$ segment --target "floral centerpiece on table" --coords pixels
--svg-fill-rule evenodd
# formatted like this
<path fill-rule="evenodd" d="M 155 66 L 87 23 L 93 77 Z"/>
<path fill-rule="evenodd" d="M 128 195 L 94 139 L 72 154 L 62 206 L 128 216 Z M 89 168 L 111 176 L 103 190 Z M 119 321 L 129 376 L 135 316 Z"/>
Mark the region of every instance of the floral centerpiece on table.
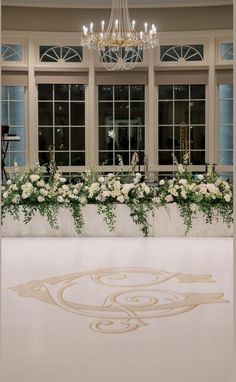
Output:
<path fill-rule="evenodd" d="M 153 184 L 147 184 L 140 173 L 135 173 L 133 168 L 129 174 L 119 173 L 99 174 L 94 171 L 88 170 L 85 174 L 81 174 L 75 182 L 70 184 L 59 171 L 53 171 L 46 177 L 42 172 L 39 165 L 32 169 L 26 169 L 21 173 L 18 169 L 10 175 L 10 179 L 2 187 L 2 222 L 8 212 L 18 220 L 22 211 L 25 224 L 30 221 L 36 212 L 46 216 L 52 228 L 58 228 L 57 217 L 61 207 L 68 208 L 73 216 L 77 233 L 81 233 L 83 225 L 83 206 L 90 204 L 96 204 L 98 213 L 102 214 L 111 232 L 115 228 L 116 210 L 116 204 L 125 204 L 129 208 L 131 217 L 135 224 L 139 225 L 144 235 L 148 236 L 149 222 L 148 218 L 157 208 L 175 203 L 186 226 L 186 233 L 191 229 L 194 218 L 199 210 L 205 215 L 207 223 L 211 223 L 221 217 L 228 226 L 232 223 L 233 204 L 232 197 L 232 186 L 212 172 L 205 174 L 194 175 L 180 164 L 172 179 L 160 179 L 158 186 Z"/>
<path fill-rule="evenodd" d="M 233 220 L 233 199 L 232 186 L 226 181 L 222 179 L 214 172 L 210 168 L 207 173 L 195 175 L 195 176 L 182 165 L 181 164 L 177 166 L 177 171 L 172 179 L 164 179 L 160 180 L 158 194 L 159 204 L 164 205 L 172 203 L 176 203 L 179 209 L 181 217 L 182 217 L 187 228 L 187 232 L 191 229 L 193 219 L 199 211 L 205 215 L 207 223 L 212 223 L 215 218 L 217 220 L 221 216 L 224 222 L 229 226 Z"/>

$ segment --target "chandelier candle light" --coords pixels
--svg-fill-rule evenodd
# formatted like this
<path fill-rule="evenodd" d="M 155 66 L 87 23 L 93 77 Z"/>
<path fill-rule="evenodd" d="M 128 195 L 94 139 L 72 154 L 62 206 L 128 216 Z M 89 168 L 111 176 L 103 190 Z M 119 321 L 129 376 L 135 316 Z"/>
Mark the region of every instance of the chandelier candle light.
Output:
<path fill-rule="evenodd" d="M 134 19 L 131 23 L 128 7 L 127 0 L 112 0 L 112 7 L 110 19 L 107 30 L 105 32 L 105 22 L 101 21 L 101 32 L 95 33 L 93 29 L 94 25 L 91 21 L 89 28 L 83 25 L 83 36 L 81 40 L 81 45 L 90 49 L 98 49 L 101 61 L 107 70 L 114 71 L 128 70 L 133 68 L 136 64 L 138 62 L 142 61 L 143 50 L 147 48 L 153 48 L 159 46 L 159 41 L 156 28 L 154 24 L 152 24 L 151 29 L 148 30 L 148 24 L 144 22 L 144 31 L 137 32 L 136 27 L 136 23 Z"/>

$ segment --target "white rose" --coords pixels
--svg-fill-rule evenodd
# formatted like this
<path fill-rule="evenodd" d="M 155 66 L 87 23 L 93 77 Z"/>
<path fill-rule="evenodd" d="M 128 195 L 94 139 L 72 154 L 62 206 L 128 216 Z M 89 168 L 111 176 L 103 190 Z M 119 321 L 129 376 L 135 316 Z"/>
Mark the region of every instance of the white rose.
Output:
<path fill-rule="evenodd" d="M 43 187 L 45 184 L 44 180 L 42 178 L 41 180 L 37 182 L 37 186 L 39 187 Z"/>
<path fill-rule="evenodd" d="M 180 179 L 179 182 L 180 184 L 185 185 L 187 184 L 187 179 Z"/>
<path fill-rule="evenodd" d="M 62 189 L 65 191 L 68 191 L 69 189 L 68 185 L 62 185 Z"/>
<path fill-rule="evenodd" d="M 196 212 L 197 210 L 197 205 L 194 203 L 193 202 L 190 206 L 190 208 L 192 212 Z"/>
<path fill-rule="evenodd" d="M 63 203 L 64 202 L 64 198 L 60 195 L 57 197 L 57 201 L 60 203 Z"/>
<path fill-rule="evenodd" d="M 75 188 L 74 190 L 73 188 L 73 194 L 78 195 L 79 191 Z"/>
<path fill-rule="evenodd" d="M 12 199 L 12 201 L 14 204 L 18 204 L 20 200 L 20 196 L 19 195 L 15 195 Z"/>
<path fill-rule="evenodd" d="M 102 175 L 101 177 L 98 178 L 98 180 L 100 183 L 104 183 L 105 179 Z"/>
<path fill-rule="evenodd" d="M 44 197 L 40 195 L 40 196 L 37 197 L 38 202 L 42 202 L 46 200 L 45 199 Z"/>
<path fill-rule="evenodd" d="M 163 179 L 159 181 L 159 185 L 164 185 L 165 183 L 164 179 Z"/>
<path fill-rule="evenodd" d="M 10 180 L 7 180 L 6 184 L 9 185 L 13 184 L 11 183 L 13 182 L 9 179 Z"/>
<path fill-rule="evenodd" d="M 231 200 L 231 196 L 228 194 L 227 193 L 224 197 L 225 201 L 228 202 Z"/>
<path fill-rule="evenodd" d="M 104 191 L 103 190 L 102 196 L 105 198 L 110 196 L 111 194 L 112 193 L 108 190 Z"/>
<path fill-rule="evenodd" d="M 41 195 L 46 196 L 48 195 L 48 190 L 41 188 L 43 189 L 39 189 L 41 190 L 39 191 Z"/>
<path fill-rule="evenodd" d="M 183 173 L 185 171 L 183 165 L 181 164 L 180 163 L 177 167 L 179 173 Z"/>
<path fill-rule="evenodd" d="M 168 203 L 173 202 L 173 196 L 171 195 L 167 195 L 165 198 L 166 202 Z"/>
<path fill-rule="evenodd" d="M 85 205 L 87 202 L 87 200 L 85 196 L 80 196 L 78 199 L 80 203 L 80 204 Z"/>
<path fill-rule="evenodd" d="M 65 183 L 66 182 L 66 178 L 62 177 L 60 177 L 59 180 L 61 183 Z"/>
<path fill-rule="evenodd" d="M 117 201 L 121 202 L 119 203 L 124 203 L 125 199 L 123 195 L 121 195 L 117 197 Z"/>
<path fill-rule="evenodd" d="M 30 180 L 33 184 L 33 182 L 37 182 L 40 178 L 40 176 L 36 174 L 31 174 L 30 176 Z"/>
<path fill-rule="evenodd" d="M 8 192 L 6 190 L 3 194 L 3 198 L 6 199 L 8 196 Z"/>
<path fill-rule="evenodd" d="M 61 173 L 55 173 L 54 176 L 54 180 L 58 181 L 59 180 L 61 175 L 59 174 Z"/>

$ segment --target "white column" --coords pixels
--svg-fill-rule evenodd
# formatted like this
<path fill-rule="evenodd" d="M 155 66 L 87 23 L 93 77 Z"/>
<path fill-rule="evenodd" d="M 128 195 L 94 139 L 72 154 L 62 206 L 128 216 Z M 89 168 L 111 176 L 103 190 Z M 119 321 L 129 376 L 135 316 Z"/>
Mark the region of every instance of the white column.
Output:
<path fill-rule="evenodd" d="M 37 95 L 37 91 L 35 81 L 34 68 L 35 64 L 34 55 L 34 44 L 32 39 L 29 39 L 28 44 L 28 115 L 27 128 L 28 134 L 26 142 L 26 149 L 28 161 L 27 160 L 29 166 L 34 166 L 38 160 L 38 118 Z"/>
<path fill-rule="evenodd" d="M 233 80 L 234 88 L 233 99 L 234 97 L 233 106 L 233 121 L 234 125 L 233 132 L 233 148 L 234 146 L 233 155 L 233 170 L 234 192 L 234 249 L 233 254 L 234 252 L 233 267 L 233 291 L 234 299 L 233 303 L 234 305 L 233 309 L 234 315 L 234 361 L 236 360 L 236 244 L 235 246 L 236 240 L 236 202 L 235 204 L 236 198 L 236 189 L 235 185 L 236 179 L 236 62 L 235 58 L 236 54 L 235 50 L 236 46 L 236 0 L 234 0 L 233 5 L 234 8 L 233 13 L 234 20 L 233 23 L 233 32 L 234 54 L 234 61 Z M 233 376 L 232 381 L 234 381 L 236 377 L 236 362 L 234 362 L 234 378 Z"/>

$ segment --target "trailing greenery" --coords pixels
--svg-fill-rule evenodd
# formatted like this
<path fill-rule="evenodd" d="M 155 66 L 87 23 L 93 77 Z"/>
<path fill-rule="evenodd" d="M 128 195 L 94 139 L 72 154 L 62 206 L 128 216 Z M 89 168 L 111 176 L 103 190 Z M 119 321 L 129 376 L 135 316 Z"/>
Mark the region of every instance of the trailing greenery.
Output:
<path fill-rule="evenodd" d="M 81 235 L 84 224 L 83 213 L 83 207 L 89 204 L 96 204 L 98 214 L 102 215 L 110 231 L 115 230 L 116 214 L 116 204 L 126 204 L 130 211 L 130 215 L 134 223 L 138 225 L 144 236 L 149 236 L 150 218 L 159 207 L 176 204 L 186 229 L 186 234 L 191 230 L 193 222 L 199 212 L 205 216 L 205 222 L 211 224 L 221 218 L 226 225 L 230 226 L 233 221 L 233 211 L 232 186 L 226 181 L 220 178 L 209 168 L 206 174 L 193 175 L 190 171 L 179 164 L 173 179 L 161 179 L 157 185 L 147 184 L 140 173 L 135 173 L 133 167 L 129 174 L 119 173 L 99 174 L 90 169 L 85 174 L 81 174 L 68 185 L 65 177 L 53 167 L 47 177 L 41 172 L 41 168 L 37 166 L 33 169 L 25 169 L 22 173 L 17 169 L 11 174 L 10 178 L 2 188 L 1 222 L 3 222 L 8 213 L 15 219 L 19 220 L 21 211 L 23 215 L 23 220 L 25 224 L 31 221 L 36 213 L 46 217 L 51 227 L 55 229 L 59 229 L 58 218 L 60 208 L 66 208 L 70 211 L 73 218 L 76 232 Z"/>

